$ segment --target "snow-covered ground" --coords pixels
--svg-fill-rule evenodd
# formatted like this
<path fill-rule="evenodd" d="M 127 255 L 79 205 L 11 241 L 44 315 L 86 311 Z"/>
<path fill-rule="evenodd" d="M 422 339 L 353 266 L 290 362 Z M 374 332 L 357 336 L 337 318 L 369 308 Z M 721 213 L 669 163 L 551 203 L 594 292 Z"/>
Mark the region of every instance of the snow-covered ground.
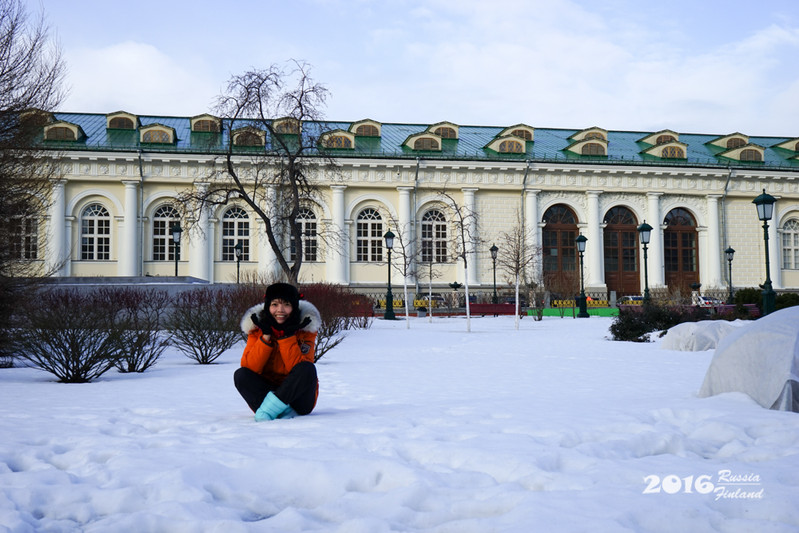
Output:
<path fill-rule="evenodd" d="M 228 351 L 216 365 L 201 366 L 171 351 L 148 373 L 131 375 L 110 372 L 93 384 L 56 384 L 48 373 L 24 368 L 0 370 L 0 531 L 170 532 L 329 531 L 360 533 L 396 531 L 473 532 L 799 532 L 799 414 L 766 410 L 740 392 L 699 399 L 697 395 L 713 353 L 661 350 L 660 342 L 640 344 L 609 341 L 610 318 L 522 320 L 517 332 L 510 317 L 472 318 L 470 334 L 463 318 L 414 319 L 409 330 L 403 321 L 376 320 L 371 329 L 355 332 L 317 364 L 322 388 L 316 410 L 310 416 L 257 424 L 231 383 L 242 345 Z"/>

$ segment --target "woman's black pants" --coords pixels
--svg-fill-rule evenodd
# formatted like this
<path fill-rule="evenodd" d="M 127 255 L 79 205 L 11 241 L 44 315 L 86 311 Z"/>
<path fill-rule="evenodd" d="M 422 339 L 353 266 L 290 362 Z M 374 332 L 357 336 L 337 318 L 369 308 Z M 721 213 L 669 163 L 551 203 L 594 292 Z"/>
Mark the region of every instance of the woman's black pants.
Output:
<path fill-rule="evenodd" d="M 297 364 L 289 373 L 283 383 L 278 385 L 267 380 L 259 374 L 245 367 L 238 368 L 234 374 L 234 383 L 237 389 L 248 405 L 254 412 L 260 407 L 264 399 L 270 391 L 274 393 L 280 401 L 289 405 L 300 415 L 307 415 L 313 410 L 316 400 L 318 381 L 314 363 L 305 361 Z"/>

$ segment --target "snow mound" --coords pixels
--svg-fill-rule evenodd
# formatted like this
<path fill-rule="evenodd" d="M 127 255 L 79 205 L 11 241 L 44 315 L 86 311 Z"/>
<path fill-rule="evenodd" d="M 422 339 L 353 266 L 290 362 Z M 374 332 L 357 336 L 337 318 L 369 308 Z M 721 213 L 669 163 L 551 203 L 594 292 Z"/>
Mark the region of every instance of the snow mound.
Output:
<path fill-rule="evenodd" d="M 661 344 L 662 349 L 682 351 L 703 351 L 715 349 L 721 339 L 735 329 L 753 322 L 739 320 L 732 322 L 721 320 L 689 322 L 680 324 L 669 329 Z"/>
<path fill-rule="evenodd" d="M 774 409 L 799 412 L 799 306 L 781 310 L 759 319 L 749 327 L 741 328 L 726 335 L 719 343 L 699 393 L 700 398 L 728 392 L 742 392 L 747 394 L 763 407 Z"/>

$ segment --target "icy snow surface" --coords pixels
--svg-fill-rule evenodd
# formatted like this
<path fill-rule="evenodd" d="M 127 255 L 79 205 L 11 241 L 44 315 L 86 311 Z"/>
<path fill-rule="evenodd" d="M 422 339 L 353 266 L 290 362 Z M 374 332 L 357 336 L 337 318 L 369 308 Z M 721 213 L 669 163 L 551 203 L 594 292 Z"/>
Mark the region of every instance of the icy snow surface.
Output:
<path fill-rule="evenodd" d="M 0 531 L 169 532 L 358 532 L 419 531 L 468 533 L 503 532 L 799 532 L 799 414 L 764 409 L 740 392 L 699 399 L 697 393 L 714 352 L 663 350 L 659 345 L 609 341 L 610 318 L 523 320 L 515 331 L 512 317 L 473 318 L 469 334 L 462 318 L 413 319 L 409 330 L 403 321 L 376 320 L 370 330 L 356 331 L 318 363 L 321 391 L 318 406 L 310 416 L 258 424 L 231 384 L 243 344 L 227 352 L 216 365 L 201 366 L 171 351 L 149 372 L 129 376 L 112 371 L 93 384 L 56 384 L 50 375 L 30 368 L 0 369 Z"/>

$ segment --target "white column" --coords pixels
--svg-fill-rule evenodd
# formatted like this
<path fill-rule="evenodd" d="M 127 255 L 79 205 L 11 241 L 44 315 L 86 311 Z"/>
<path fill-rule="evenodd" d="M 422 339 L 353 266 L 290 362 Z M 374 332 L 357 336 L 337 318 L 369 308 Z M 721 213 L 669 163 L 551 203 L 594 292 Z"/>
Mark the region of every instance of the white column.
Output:
<path fill-rule="evenodd" d="M 720 238 L 720 219 L 718 203 L 719 195 L 708 195 L 707 200 L 708 215 L 707 236 L 707 244 L 704 256 L 706 268 L 704 268 L 700 262 L 700 278 L 703 288 L 719 287 L 723 287 L 722 278 L 721 249 Z"/>
<path fill-rule="evenodd" d="M 599 287 L 603 286 L 601 258 L 603 246 L 602 241 L 602 234 L 600 224 L 599 197 L 602 191 L 587 191 L 588 206 L 586 236 L 588 240 L 586 243 L 587 267 L 585 275 L 586 279 L 585 284 L 588 287 Z"/>
<path fill-rule="evenodd" d="M 125 188 L 125 198 L 123 222 L 120 234 L 121 240 L 119 250 L 118 275 L 123 276 L 135 276 L 139 275 L 138 266 L 140 263 L 139 259 L 137 234 L 138 218 L 138 181 L 123 181 Z"/>
<path fill-rule="evenodd" d="M 264 223 L 259 221 L 258 226 L 258 270 L 263 273 L 268 277 L 280 275 L 280 269 L 278 264 L 276 255 L 269 242 Z M 275 206 L 276 202 L 276 189 L 273 187 L 268 187 L 266 191 L 266 197 L 267 213 L 270 217 L 273 211 L 269 206 Z"/>
<path fill-rule="evenodd" d="M 538 190 L 526 190 L 524 200 L 524 216 L 525 222 L 523 230 L 527 241 L 527 253 L 532 254 L 537 254 L 541 241 L 539 233 L 539 225 L 538 194 L 542 191 Z M 532 279 L 535 280 L 539 279 L 540 273 L 540 266 L 536 260 L 533 263 Z"/>
<path fill-rule="evenodd" d="M 469 262 L 468 275 L 468 282 L 470 286 L 476 286 L 478 283 L 478 273 L 479 265 L 474 248 L 474 244 L 471 240 L 477 237 L 475 218 L 477 216 L 476 209 L 475 194 L 478 188 L 466 188 L 462 189 L 464 201 L 464 211 L 467 239 L 470 239 L 466 244 L 466 256 Z"/>
<path fill-rule="evenodd" d="M 326 260 L 327 281 L 334 284 L 346 284 L 348 279 L 349 251 L 349 241 L 346 234 L 345 221 L 344 192 L 347 187 L 343 185 L 331 185 L 332 200 L 331 204 L 332 220 L 329 229 L 330 236 L 326 249 Z"/>
<path fill-rule="evenodd" d="M 209 214 L 207 208 L 202 208 L 197 215 L 197 221 L 188 233 L 188 238 L 186 244 L 182 239 L 181 242 L 182 251 L 185 255 L 186 246 L 189 245 L 189 275 L 204 280 L 211 282 L 213 281 L 211 274 L 212 268 L 212 261 L 211 250 L 209 244 L 210 231 L 209 220 Z M 197 183 L 196 186 L 199 194 L 203 194 L 207 189 L 208 183 Z"/>
<path fill-rule="evenodd" d="M 663 236 L 662 223 L 660 211 L 659 200 L 662 193 L 647 193 L 648 205 L 647 223 L 653 227 L 648 248 L 648 265 L 649 287 L 661 287 L 665 285 L 663 245 Z"/>
<path fill-rule="evenodd" d="M 778 232 L 779 219 L 775 218 L 770 221 L 768 229 L 769 243 L 768 241 L 770 266 L 770 277 L 772 281 L 772 286 L 775 290 L 783 288 L 781 274 L 780 236 Z M 774 214 L 778 212 L 775 204 Z"/>
<path fill-rule="evenodd" d="M 47 273 L 51 273 L 55 276 L 67 276 L 70 269 L 69 264 L 70 260 L 69 255 L 67 227 L 65 220 L 66 213 L 65 192 L 65 180 L 58 180 L 53 183 L 52 196 L 52 202 L 49 209 L 49 222 L 47 230 L 47 239 L 45 253 L 45 267 Z"/>
<path fill-rule="evenodd" d="M 411 226 L 413 218 L 411 211 L 410 192 L 414 189 L 411 187 L 398 187 L 399 197 L 398 207 L 399 227 L 397 229 L 402 235 L 401 241 L 405 248 L 406 257 L 400 259 L 408 262 L 408 270 L 412 270 L 412 259 L 414 256 L 414 244 L 411 237 Z M 413 276 L 409 274 L 406 278 L 406 282 L 409 284 L 414 284 Z"/>

